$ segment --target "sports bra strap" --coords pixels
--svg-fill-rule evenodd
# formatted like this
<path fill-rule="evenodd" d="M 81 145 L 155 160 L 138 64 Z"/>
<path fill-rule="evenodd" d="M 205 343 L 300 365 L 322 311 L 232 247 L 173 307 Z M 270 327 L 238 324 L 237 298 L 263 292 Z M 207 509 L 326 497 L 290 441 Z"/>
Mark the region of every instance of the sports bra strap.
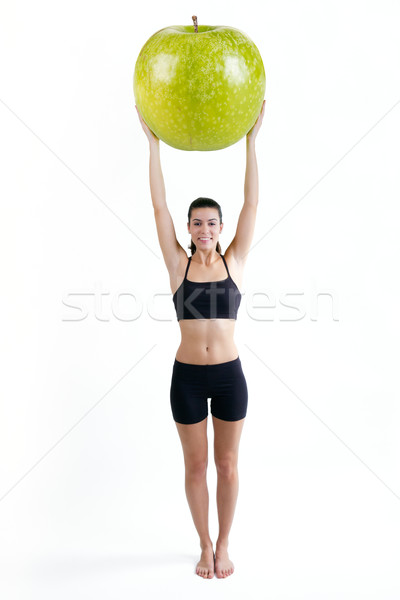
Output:
<path fill-rule="evenodd" d="M 229 278 L 230 276 L 230 275 L 227 265 L 224 255 L 221 254 L 221 256 L 224 262 L 228 275 Z"/>
<path fill-rule="evenodd" d="M 191 259 L 192 257 L 190 256 L 188 260 L 188 261 L 185 273 L 184 279 L 186 280 L 188 271 L 190 265 Z"/>

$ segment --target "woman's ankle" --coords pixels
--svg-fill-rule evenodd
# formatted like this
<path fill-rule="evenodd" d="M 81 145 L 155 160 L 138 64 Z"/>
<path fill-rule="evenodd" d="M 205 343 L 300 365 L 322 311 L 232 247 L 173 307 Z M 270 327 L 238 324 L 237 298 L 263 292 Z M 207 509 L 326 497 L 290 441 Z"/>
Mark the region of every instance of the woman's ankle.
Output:
<path fill-rule="evenodd" d="M 229 539 L 227 538 L 218 538 L 216 544 L 216 548 L 219 549 L 227 549 L 229 544 Z"/>
<path fill-rule="evenodd" d="M 200 546 L 202 550 L 203 551 L 210 548 L 213 549 L 213 544 L 211 539 L 203 539 L 205 540 L 200 540 Z"/>

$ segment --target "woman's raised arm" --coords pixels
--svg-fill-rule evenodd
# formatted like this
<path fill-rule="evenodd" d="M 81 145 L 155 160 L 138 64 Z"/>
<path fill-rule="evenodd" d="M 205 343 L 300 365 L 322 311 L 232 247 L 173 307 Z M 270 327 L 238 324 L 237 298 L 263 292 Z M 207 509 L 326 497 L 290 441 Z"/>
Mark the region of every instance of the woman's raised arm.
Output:
<path fill-rule="evenodd" d="M 255 146 L 255 140 L 262 123 L 265 109 L 265 99 L 264 101 L 259 116 L 253 127 L 248 133 L 246 137 L 246 167 L 244 189 L 244 203 L 239 216 L 236 232 L 234 237 L 228 249 L 233 255 L 237 262 L 241 262 L 245 261 L 253 239 L 258 201 L 259 183 L 257 162 Z"/>
<path fill-rule="evenodd" d="M 136 107 L 142 127 L 149 141 L 150 158 L 149 161 L 149 174 L 151 195 L 156 223 L 158 237 L 164 260 L 169 271 L 177 268 L 183 252 L 187 256 L 186 252 L 177 240 L 173 221 L 167 206 L 164 180 L 161 167 L 159 138 L 152 132 L 143 119 L 139 111 Z"/>

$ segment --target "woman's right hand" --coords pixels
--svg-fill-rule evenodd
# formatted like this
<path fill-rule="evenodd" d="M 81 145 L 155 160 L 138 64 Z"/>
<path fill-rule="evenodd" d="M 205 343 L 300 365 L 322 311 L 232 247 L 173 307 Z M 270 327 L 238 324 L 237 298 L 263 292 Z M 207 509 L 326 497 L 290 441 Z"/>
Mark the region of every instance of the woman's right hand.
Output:
<path fill-rule="evenodd" d="M 254 141 L 257 135 L 262 123 L 264 115 L 265 109 L 266 100 L 264 98 L 260 113 L 255 123 L 252 128 L 247 134 L 247 138 L 248 140 L 252 140 Z"/>
<path fill-rule="evenodd" d="M 142 127 L 150 143 L 159 141 L 159 138 L 153 133 L 145 122 L 136 105 L 135 105 Z"/>

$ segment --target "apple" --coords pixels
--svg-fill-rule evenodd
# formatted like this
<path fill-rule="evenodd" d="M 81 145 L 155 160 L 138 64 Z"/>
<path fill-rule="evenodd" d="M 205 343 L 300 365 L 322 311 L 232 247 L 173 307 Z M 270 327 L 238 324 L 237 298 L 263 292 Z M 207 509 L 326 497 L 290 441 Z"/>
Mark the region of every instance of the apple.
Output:
<path fill-rule="evenodd" d="M 262 58 L 256 46 L 246 34 L 236 28 L 225 26 L 197 25 L 197 17 L 192 17 L 194 24 L 190 26 L 171 26 L 160 30 L 148 39 L 137 58 L 134 74 L 134 92 L 136 104 L 144 120 L 157 137 L 176 149 L 206 151 L 222 149 L 235 143 L 248 133 L 257 119 L 261 109 L 265 91 L 265 73 Z"/>

